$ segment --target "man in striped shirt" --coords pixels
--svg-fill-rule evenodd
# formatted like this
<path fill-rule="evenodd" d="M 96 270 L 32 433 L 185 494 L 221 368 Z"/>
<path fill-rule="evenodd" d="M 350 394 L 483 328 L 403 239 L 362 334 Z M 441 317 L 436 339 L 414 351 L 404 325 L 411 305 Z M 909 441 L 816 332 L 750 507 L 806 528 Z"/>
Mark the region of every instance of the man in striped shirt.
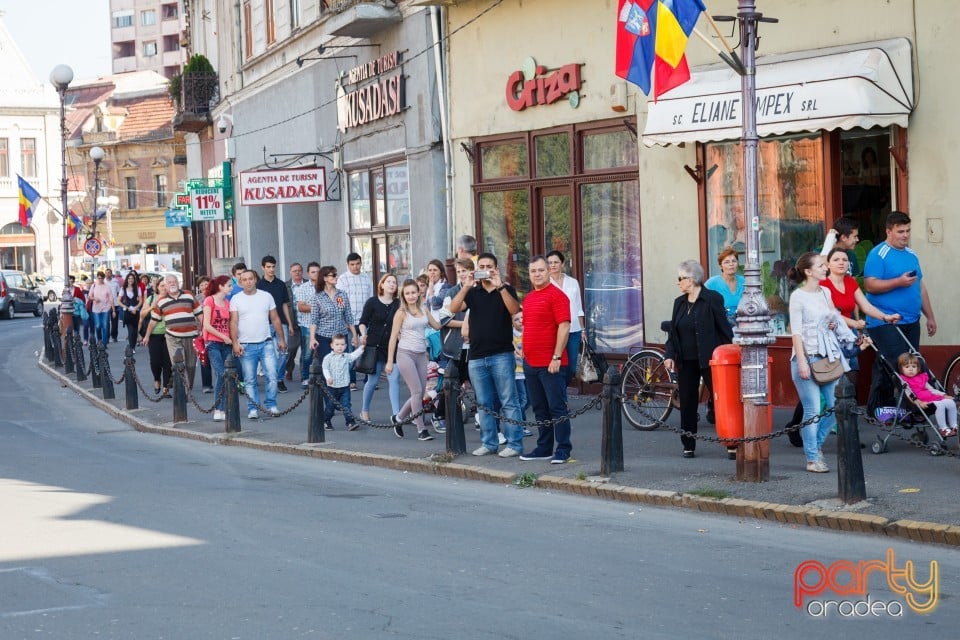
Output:
<path fill-rule="evenodd" d="M 142 342 L 145 347 L 157 322 L 164 321 L 166 329 L 165 337 L 168 351 L 172 362 L 177 348 L 182 348 L 187 376 L 186 386 L 188 390 L 192 389 L 196 370 L 196 354 L 192 340 L 199 334 L 200 326 L 199 316 L 203 312 L 200 304 L 190 292 L 181 290 L 176 276 L 167 276 L 165 280 L 168 290 L 167 296 L 159 299 L 154 304 L 147 330 Z"/>

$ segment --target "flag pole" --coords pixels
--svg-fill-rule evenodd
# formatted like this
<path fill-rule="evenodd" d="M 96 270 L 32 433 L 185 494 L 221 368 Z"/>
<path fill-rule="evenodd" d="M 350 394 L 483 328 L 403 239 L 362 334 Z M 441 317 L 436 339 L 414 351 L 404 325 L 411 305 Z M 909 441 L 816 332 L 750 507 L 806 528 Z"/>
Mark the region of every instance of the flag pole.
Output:
<path fill-rule="evenodd" d="M 704 14 L 717 35 L 723 44 L 725 49 L 729 54 L 736 55 L 736 53 L 719 29 L 718 26 L 708 11 L 704 11 Z"/>

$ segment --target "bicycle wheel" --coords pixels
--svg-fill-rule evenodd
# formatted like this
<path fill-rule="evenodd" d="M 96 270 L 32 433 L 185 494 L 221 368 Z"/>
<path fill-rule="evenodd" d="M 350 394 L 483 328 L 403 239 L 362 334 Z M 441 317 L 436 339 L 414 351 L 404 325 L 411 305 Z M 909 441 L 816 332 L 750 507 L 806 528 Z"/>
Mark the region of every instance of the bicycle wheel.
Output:
<path fill-rule="evenodd" d="M 663 365 L 663 356 L 660 352 L 652 350 L 644 350 L 630 357 L 623 366 L 622 371 L 621 391 L 623 399 L 623 411 L 627 419 L 633 427 L 639 430 L 652 430 L 657 428 L 661 422 L 666 420 L 673 407 L 672 401 L 676 391 L 676 384 L 671 375 Z"/>
<path fill-rule="evenodd" d="M 950 361 L 945 370 L 942 380 L 946 394 L 956 397 L 960 390 L 960 354 L 956 354 Z"/>

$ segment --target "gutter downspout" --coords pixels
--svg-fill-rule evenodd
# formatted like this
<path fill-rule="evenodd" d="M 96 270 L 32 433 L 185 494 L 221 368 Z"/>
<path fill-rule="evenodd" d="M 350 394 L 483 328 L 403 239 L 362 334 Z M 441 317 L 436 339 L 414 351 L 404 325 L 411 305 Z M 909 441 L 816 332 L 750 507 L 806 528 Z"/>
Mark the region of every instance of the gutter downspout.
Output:
<path fill-rule="evenodd" d="M 433 41 L 434 60 L 436 71 L 440 121 L 444 159 L 445 177 L 446 221 L 449 255 L 455 254 L 454 237 L 453 200 L 453 171 L 448 124 L 448 105 L 446 99 L 447 92 L 448 68 L 442 64 L 440 26 L 444 16 L 442 9 L 436 6 L 430 6 L 430 13 Z"/>

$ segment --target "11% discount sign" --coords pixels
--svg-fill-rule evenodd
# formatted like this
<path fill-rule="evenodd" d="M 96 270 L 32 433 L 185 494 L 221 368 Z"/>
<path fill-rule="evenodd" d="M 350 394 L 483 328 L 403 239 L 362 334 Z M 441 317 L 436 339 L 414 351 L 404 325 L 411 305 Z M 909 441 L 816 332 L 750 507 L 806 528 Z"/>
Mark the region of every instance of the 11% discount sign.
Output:
<path fill-rule="evenodd" d="M 225 218 L 223 188 L 205 188 L 197 188 L 189 190 L 193 221 L 224 220 Z"/>

